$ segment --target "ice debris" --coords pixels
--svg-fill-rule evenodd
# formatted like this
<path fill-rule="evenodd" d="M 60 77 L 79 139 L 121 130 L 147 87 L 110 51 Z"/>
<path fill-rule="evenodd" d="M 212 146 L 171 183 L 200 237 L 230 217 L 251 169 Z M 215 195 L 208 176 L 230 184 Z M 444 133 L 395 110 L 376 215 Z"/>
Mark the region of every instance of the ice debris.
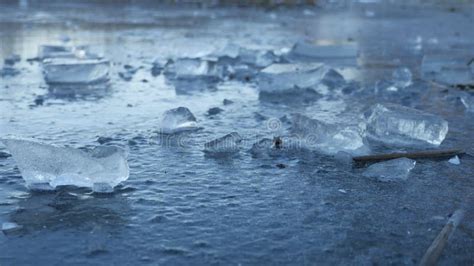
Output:
<path fill-rule="evenodd" d="M 396 87 L 402 89 L 411 85 L 412 83 L 412 74 L 411 72 L 408 68 L 404 67 L 395 70 L 392 75 L 392 79 Z"/>
<path fill-rule="evenodd" d="M 466 109 L 467 112 L 474 112 L 474 96 L 473 96 L 468 93 L 465 93 L 460 96 L 460 100 L 463 105 Z"/>
<path fill-rule="evenodd" d="M 344 77 L 333 69 L 327 67 L 323 64 L 317 63 L 300 63 L 298 64 L 273 64 L 261 71 L 258 76 L 257 81 L 261 94 L 275 94 L 287 92 L 304 92 L 308 90 L 311 90 L 320 94 L 327 93 L 327 89 L 342 86 L 345 82 Z"/>
<path fill-rule="evenodd" d="M 448 160 L 448 162 L 455 165 L 459 165 L 461 163 L 459 158 L 457 155 L 453 157 Z"/>
<path fill-rule="evenodd" d="M 448 122 L 441 118 L 434 115 L 410 108 L 393 104 L 376 104 L 372 109 L 368 115 L 367 124 L 367 130 L 369 137 L 387 144 L 403 145 L 427 143 L 433 145 L 440 145 L 446 136 L 448 131 Z"/>
<path fill-rule="evenodd" d="M 302 144 L 310 148 L 313 148 L 324 154 L 334 155 L 342 151 L 351 154 L 363 154 L 367 153 L 368 149 L 364 142 L 364 130 L 357 126 L 348 126 L 332 124 L 328 124 L 318 120 L 309 118 L 300 114 L 292 114 L 292 132 L 298 136 L 301 140 Z"/>
<path fill-rule="evenodd" d="M 23 226 L 16 224 L 18 223 L 10 222 L 6 222 L 2 223 L 2 232 L 5 234 L 11 233 L 15 231 L 17 231 L 23 228 Z"/>
<path fill-rule="evenodd" d="M 240 144 L 242 140 L 241 136 L 236 132 L 232 132 L 232 133 L 226 135 L 222 137 L 209 142 L 204 145 L 204 150 L 206 153 L 215 154 L 227 154 L 239 152 Z"/>
<path fill-rule="evenodd" d="M 59 147 L 45 144 L 34 141 L 21 139 L 9 138 L 0 140 L 6 147 L 12 155 L 17 164 L 22 176 L 26 183 L 27 187 L 34 190 L 50 190 L 62 185 L 71 185 L 79 187 L 88 187 L 100 192 L 110 192 L 117 185 L 121 182 L 127 180 L 129 176 L 129 171 L 126 152 L 120 148 L 113 146 L 99 146 L 87 152 L 81 150 L 68 147 Z"/>
<path fill-rule="evenodd" d="M 108 80 L 110 64 L 108 60 L 98 59 L 88 59 L 66 58 L 56 58 L 52 59 L 47 59 L 43 61 L 43 71 L 46 82 L 50 84 L 88 84 L 104 82 Z"/>
<path fill-rule="evenodd" d="M 160 126 L 160 133 L 167 134 L 171 134 L 194 130 L 198 129 L 197 123 L 195 117 L 189 109 L 185 107 L 179 107 L 173 109 L 167 110 L 163 115 Z"/>
<path fill-rule="evenodd" d="M 363 172 L 363 176 L 377 179 L 384 182 L 399 180 L 405 180 L 408 178 L 410 171 L 416 166 L 416 161 L 406 158 L 400 158 L 391 160 L 377 163 L 371 165 Z"/>
<path fill-rule="evenodd" d="M 166 66 L 165 73 L 168 77 L 172 78 L 181 79 L 195 79 L 197 78 L 202 79 L 206 79 L 210 81 L 216 81 L 220 79 L 222 74 L 220 69 L 216 66 L 215 62 L 208 60 L 192 58 L 183 58 L 168 62 Z"/>

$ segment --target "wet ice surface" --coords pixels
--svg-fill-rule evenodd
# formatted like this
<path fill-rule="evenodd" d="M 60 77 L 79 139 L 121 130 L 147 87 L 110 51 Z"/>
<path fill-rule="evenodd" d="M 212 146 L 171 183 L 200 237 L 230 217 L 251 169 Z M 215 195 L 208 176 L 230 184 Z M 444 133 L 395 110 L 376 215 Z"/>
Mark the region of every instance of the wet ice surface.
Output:
<path fill-rule="evenodd" d="M 363 175 L 370 178 L 374 178 L 380 181 L 385 182 L 391 181 L 404 180 L 408 179 L 410 171 L 415 167 L 417 161 L 406 158 L 398 158 L 400 159 L 395 159 L 383 162 L 376 163 L 368 167 L 363 173 Z"/>
<path fill-rule="evenodd" d="M 119 8 L 75 5 L 78 10 L 61 7 L 50 8 L 1 6 L 0 27 L 0 62 L 15 53 L 22 59 L 10 67 L 18 73 L 0 78 L 0 133 L 19 135 L 62 146 L 89 149 L 102 144 L 129 148 L 130 177 L 108 197 L 91 194 L 89 189 L 64 187 L 50 193 L 35 193 L 28 191 L 15 162 L 3 145 L 0 149 L 0 223 L 16 223 L 14 233 L 0 235 L 0 263 L 8 265 L 35 262 L 45 264 L 154 264 L 159 263 L 240 264 L 302 264 L 317 261 L 322 264 L 375 263 L 416 264 L 455 209 L 466 207 L 466 216 L 443 253 L 441 264 L 472 264 L 473 237 L 472 176 L 474 163 L 471 156 L 464 156 L 459 166 L 443 161 L 419 161 L 404 182 L 380 182 L 363 176 L 364 169 L 353 169 L 338 155 L 333 157 L 308 149 L 263 150 L 268 156 L 254 156 L 250 150 L 259 140 L 288 136 L 290 114 L 300 113 L 328 124 L 359 125 L 367 108 L 377 103 L 395 103 L 436 115 L 448 121 L 449 131 L 439 148 L 461 147 L 472 154 L 474 122 L 461 99 L 469 99 L 456 90 L 434 87 L 420 79 L 423 54 L 449 54 L 452 50 L 473 51 L 472 12 L 458 8 L 452 13 L 448 7 L 404 7 L 357 6 L 350 11 L 294 9 L 290 10 L 190 9 Z M 230 78 L 210 84 L 205 80 L 198 86 L 188 86 L 185 79 L 170 78 L 163 74 L 167 58 L 201 58 L 225 47 L 229 42 L 253 50 L 280 52 L 304 39 L 315 45 L 356 45 L 359 60 L 352 59 L 353 48 L 328 48 L 331 54 L 347 54 L 342 58 L 322 59 L 349 80 L 362 82 L 333 90 L 322 90 L 310 101 L 260 101 L 258 88 L 250 77 L 251 68 L 240 78 Z M 112 62 L 107 87 L 46 86 L 39 62 L 26 60 L 37 56 L 39 45 L 59 40 L 68 35 L 73 45 L 86 45 Z M 163 112 L 183 105 L 191 110 L 202 130 L 167 136 L 158 133 Z M 205 156 L 204 144 L 234 131 L 242 137 L 240 153 L 226 158 Z M 375 83 L 381 79 L 392 80 L 394 70 L 407 66 L 413 74 L 413 84 L 403 89 L 376 92 Z M 371 144 L 371 153 L 407 150 L 413 148 Z M 126 64 L 138 69 L 129 82 L 119 77 Z M 217 106 L 225 111 L 209 117 L 208 110 Z"/>

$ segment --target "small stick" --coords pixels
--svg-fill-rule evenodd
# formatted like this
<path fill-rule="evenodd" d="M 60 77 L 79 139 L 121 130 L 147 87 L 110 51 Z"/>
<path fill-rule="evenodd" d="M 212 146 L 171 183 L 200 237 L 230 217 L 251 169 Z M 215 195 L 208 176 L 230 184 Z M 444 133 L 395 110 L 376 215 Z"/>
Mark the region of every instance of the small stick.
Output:
<path fill-rule="evenodd" d="M 464 211 L 460 209 L 455 211 L 441 231 L 432 243 L 425 253 L 419 265 L 425 266 L 430 265 L 436 265 L 437 261 L 441 254 L 449 239 L 453 234 L 456 228 L 460 223 L 464 216 Z"/>
<path fill-rule="evenodd" d="M 462 154 L 465 152 L 461 149 L 449 149 L 447 150 L 433 150 L 413 152 L 397 153 L 383 154 L 363 156 L 353 157 L 353 160 L 357 163 L 377 162 L 378 161 L 388 160 L 405 157 L 411 159 L 432 158 L 436 158 L 453 157 L 453 156 Z"/>

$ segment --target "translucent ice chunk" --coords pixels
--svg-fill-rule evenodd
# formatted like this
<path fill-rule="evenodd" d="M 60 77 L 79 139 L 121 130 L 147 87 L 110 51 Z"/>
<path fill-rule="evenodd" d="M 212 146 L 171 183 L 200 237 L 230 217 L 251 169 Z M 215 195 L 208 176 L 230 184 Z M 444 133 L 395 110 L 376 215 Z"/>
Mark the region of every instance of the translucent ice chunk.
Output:
<path fill-rule="evenodd" d="M 232 133 L 226 135 L 222 137 L 209 142 L 205 144 L 204 151 L 208 153 L 220 154 L 225 153 L 233 153 L 238 152 L 240 147 L 240 143 L 242 140 L 241 136 L 236 132 L 232 132 Z"/>
<path fill-rule="evenodd" d="M 318 63 L 302 63 L 298 64 L 274 64 L 262 70 L 258 76 L 258 83 L 260 91 L 269 93 L 274 92 L 280 92 L 297 88 L 305 89 L 310 88 L 314 88 L 321 84 L 329 85 L 333 86 L 344 81 L 344 78 L 334 70 L 326 67 L 322 64 Z"/>
<path fill-rule="evenodd" d="M 395 70 L 392 75 L 392 78 L 394 83 L 397 88 L 402 88 L 400 89 L 410 86 L 412 83 L 412 75 L 411 71 L 407 68 L 403 67 L 405 68 L 400 68 Z"/>
<path fill-rule="evenodd" d="M 448 122 L 443 119 L 431 114 L 414 109 L 394 104 L 376 104 L 372 109 L 368 117 L 367 126 L 367 131 L 370 137 L 384 143 L 391 144 L 402 145 L 422 143 L 426 143 L 434 145 L 440 145 L 446 136 L 448 131 Z"/>
<path fill-rule="evenodd" d="M 103 82 L 108 80 L 110 64 L 108 60 L 87 59 L 65 58 L 57 58 L 55 59 L 48 59 L 43 62 L 43 71 L 46 82 L 50 84 L 89 84 Z"/>
<path fill-rule="evenodd" d="M 28 140 L 10 138 L 1 140 L 12 155 L 18 166 L 27 186 L 32 189 L 50 189 L 62 185 L 71 185 L 81 187 L 97 188 L 97 184 L 106 184 L 111 188 L 128 179 L 129 170 L 125 151 L 117 147 L 111 146 L 99 146 L 88 152 L 68 147 L 59 147 L 40 143 Z"/>
<path fill-rule="evenodd" d="M 322 153 L 333 155 L 339 152 L 346 152 L 350 154 L 363 154 L 369 150 L 364 143 L 364 134 L 362 129 L 356 126 L 348 126 L 328 124 L 318 120 L 309 118 L 300 114 L 292 114 L 292 131 L 299 137 L 302 144 L 310 148 L 313 148 Z"/>
<path fill-rule="evenodd" d="M 254 66 L 260 68 L 262 68 L 268 66 L 277 61 L 277 56 L 271 51 L 265 51 L 253 50 L 244 48 L 240 48 L 239 55 L 239 62 L 242 63 Z"/>
<path fill-rule="evenodd" d="M 455 165 L 459 165 L 461 163 L 459 158 L 460 157 L 456 156 L 451 158 L 447 161 L 450 163 Z"/>
<path fill-rule="evenodd" d="M 10 222 L 4 222 L 2 225 L 2 231 L 6 234 L 22 229 L 22 226 L 17 224 L 18 223 Z"/>
<path fill-rule="evenodd" d="M 380 181 L 386 182 L 388 181 L 405 180 L 408 178 L 410 171 L 416 166 L 416 161 L 406 158 L 400 158 L 391 160 L 384 162 L 376 163 L 368 167 L 363 173 L 364 176 L 372 178 L 376 178 Z"/>
<path fill-rule="evenodd" d="M 214 62 L 208 60 L 204 60 L 192 58 L 181 58 L 167 64 L 166 74 L 171 77 L 179 79 L 192 79 L 199 78 L 204 79 L 219 80 L 222 74 L 219 69 Z"/>
<path fill-rule="evenodd" d="M 189 109 L 185 107 L 178 107 L 178 108 L 167 110 L 163 115 L 161 122 L 160 128 L 160 132 L 164 134 L 171 134 L 178 133 L 186 131 L 190 131 L 198 129 L 196 119 L 195 117 Z"/>

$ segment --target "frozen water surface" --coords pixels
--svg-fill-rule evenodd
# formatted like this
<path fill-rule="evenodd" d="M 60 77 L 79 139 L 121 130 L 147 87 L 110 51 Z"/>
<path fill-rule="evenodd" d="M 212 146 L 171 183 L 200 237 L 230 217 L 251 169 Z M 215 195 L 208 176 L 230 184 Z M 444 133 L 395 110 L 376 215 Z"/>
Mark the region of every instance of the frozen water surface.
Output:
<path fill-rule="evenodd" d="M 132 6 L 122 1 L 118 4 L 86 4 L 82 1 L 54 4 L 58 1 L 0 1 L 0 63 L 15 53 L 22 59 L 13 65 L 17 75 L 0 77 L 0 138 L 12 134 L 71 149 L 89 151 L 100 144 L 121 147 L 129 151 L 130 177 L 116 186 L 111 194 L 91 193 L 91 189 L 61 186 L 47 193 L 31 192 L 25 185 L 20 166 L 7 148 L 0 144 L 0 223 L 15 223 L 22 229 L 6 234 L 0 233 L 0 265 L 158 265 L 238 265 L 289 265 L 419 264 L 421 257 L 455 210 L 463 207 L 467 213 L 440 257 L 440 265 L 473 265 L 474 222 L 472 201 L 474 161 L 471 155 L 462 155 L 460 165 L 449 164 L 446 160 L 419 160 L 404 182 L 379 182 L 362 174 L 366 169 L 352 168 L 347 153 L 324 154 L 317 150 L 301 148 L 291 132 L 290 114 L 298 113 L 329 125 L 363 128 L 363 112 L 375 104 L 398 104 L 434 115 L 449 122 L 449 131 L 438 148 L 462 148 L 469 154 L 474 153 L 472 112 L 467 112 L 456 89 L 432 86 L 421 70 L 423 56 L 427 54 L 450 55 L 455 49 L 471 56 L 474 37 L 472 4 L 462 1 L 421 6 L 411 1 L 392 1 L 388 4 L 355 2 L 346 6 L 328 1 L 329 7 L 260 8 L 155 6 L 148 0 Z M 314 46 L 327 46 L 328 56 L 294 59 L 290 64 L 323 64 L 343 76 L 347 84 L 316 86 L 318 96 L 309 101 L 301 96 L 290 103 L 287 98 L 277 98 L 278 102 L 259 100 L 258 68 L 238 62 L 240 48 L 256 51 L 273 51 L 279 64 L 285 63 L 286 53 L 302 39 Z M 58 86 L 45 84 L 41 62 L 30 60 L 38 56 L 38 45 L 59 44 L 64 35 L 70 37 L 67 46 L 76 47 L 85 45 L 111 62 L 108 86 Z M 166 73 L 166 61 L 188 58 L 204 60 L 221 65 L 221 61 L 211 58 L 215 52 L 225 50 L 228 44 L 236 44 L 227 54 L 234 68 L 239 67 L 242 78 L 213 79 L 212 84 L 197 77 L 178 80 Z M 159 134 L 163 113 L 181 106 L 189 108 L 202 129 L 184 134 Z M 231 132 L 241 135 L 240 151 L 232 156 L 208 156 L 203 145 Z M 413 74 L 412 84 L 387 96 L 373 93 L 374 84 L 381 79 L 393 81 L 392 72 L 406 66 Z M 370 154 L 415 150 L 413 146 L 394 147 L 390 144 L 369 142 Z M 137 70 L 130 81 L 123 80 L 117 73 L 126 71 L 126 64 Z M 263 139 L 261 156 L 251 154 L 252 145 Z M 283 148 L 266 150 L 279 135 L 283 141 Z M 357 47 L 357 57 L 345 52 L 340 47 Z M 208 116 L 208 109 L 217 107 L 224 110 L 217 115 Z M 359 135 L 348 137 L 348 144 L 360 142 Z M 97 190 L 108 191 L 101 183 L 94 183 Z M 374 17 L 365 17 L 365 10 L 373 11 Z M 56 162 L 67 158 L 58 153 Z"/>

